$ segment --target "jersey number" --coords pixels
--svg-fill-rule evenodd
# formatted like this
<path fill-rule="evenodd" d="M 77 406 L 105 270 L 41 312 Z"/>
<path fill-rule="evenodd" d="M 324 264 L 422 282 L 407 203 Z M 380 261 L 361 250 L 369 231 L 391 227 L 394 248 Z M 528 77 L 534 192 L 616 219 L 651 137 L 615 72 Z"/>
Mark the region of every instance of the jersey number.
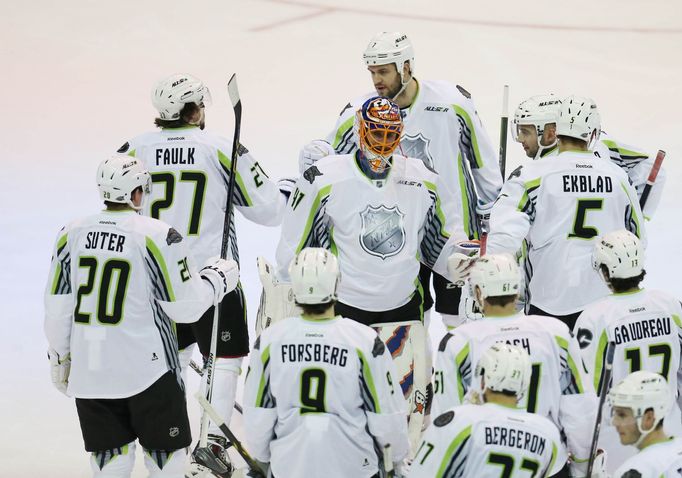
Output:
<path fill-rule="evenodd" d="M 601 210 L 603 205 L 603 199 L 578 199 L 576 213 L 572 232 L 568 236 L 569 238 L 590 239 L 599 235 L 598 230 L 594 227 L 585 225 L 586 216 L 589 210 Z"/>
<path fill-rule="evenodd" d="M 325 398 L 326 376 L 324 370 L 317 368 L 305 369 L 301 374 L 301 414 L 310 413 L 325 413 Z"/>
<path fill-rule="evenodd" d="M 488 457 L 487 463 L 493 465 L 502 467 L 500 478 L 512 478 L 515 464 L 515 459 L 510 455 L 506 455 L 495 453 L 490 453 Z M 531 478 L 535 478 L 539 469 L 539 464 L 537 461 L 526 458 L 522 459 L 519 469 L 529 471 Z"/>
<path fill-rule="evenodd" d="M 660 373 L 663 376 L 667 379 L 670 368 L 670 364 L 672 355 L 672 350 L 669 344 L 662 343 L 658 344 L 649 345 L 648 350 L 649 356 L 652 357 L 658 355 L 662 356 L 662 365 Z M 638 347 L 625 350 L 625 357 L 630 363 L 630 373 L 641 370 L 641 349 Z"/>
<path fill-rule="evenodd" d="M 118 324 L 122 320 L 124 300 L 130 274 L 130 264 L 124 260 L 110 259 L 105 262 L 101 269 L 101 274 L 99 278 L 99 286 L 97 294 L 97 319 L 101 324 L 112 325 Z M 76 305 L 74 315 L 74 321 L 83 324 L 90 324 L 90 313 L 81 311 L 81 302 L 83 297 L 91 294 L 94 288 L 98 270 L 98 260 L 94 257 L 80 257 L 78 266 L 87 270 L 86 282 L 78 287 Z"/>
<path fill-rule="evenodd" d="M 529 413 L 536 413 L 537 407 L 537 402 L 540 379 L 542 363 L 533 363 L 532 366 L 532 370 L 528 392 L 527 411 Z"/>
<path fill-rule="evenodd" d="M 181 171 L 179 177 L 179 181 L 184 182 L 190 182 L 194 183 L 194 194 L 192 202 L 187 235 L 196 235 L 199 233 L 202 209 L 204 200 L 207 180 L 205 173 L 198 171 Z M 160 214 L 161 210 L 170 208 L 173 204 L 176 181 L 175 174 L 168 172 L 162 173 L 152 173 L 152 183 L 164 183 L 165 191 L 164 197 L 158 199 L 151 204 L 150 215 L 156 219 L 160 219 Z"/>

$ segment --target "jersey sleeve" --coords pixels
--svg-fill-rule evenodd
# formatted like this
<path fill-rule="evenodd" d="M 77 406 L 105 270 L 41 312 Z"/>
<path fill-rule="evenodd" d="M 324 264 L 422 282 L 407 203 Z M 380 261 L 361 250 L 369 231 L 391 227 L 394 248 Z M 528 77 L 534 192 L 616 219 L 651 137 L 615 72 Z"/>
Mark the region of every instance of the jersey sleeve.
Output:
<path fill-rule="evenodd" d="M 364 411 L 367 417 L 369 431 L 381 447 L 390 445 L 394 462 L 399 462 L 406 457 L 409 451 L 409 446 L 407 424 L 407 407 L 395 370 L 393 360 L 385 345 L 377 334 L 375 338 L 372 351 L 356 348 L 359 362 L 359 382 Z"/>
<path fill-rule="evenodd" d="M 456 331 L 446 334 L 440 342 L 436 356 L 434 376 L 434 395 L 432 407 L 434 417 L 452 407 L 463 404 L 471 386 L 472 370 L 470 342 L 459 333 Z"/>
<path fill-rule="evenodd" d="M 520 166 L 505 183 L 496 202 L 491 211 L 490 224 L 490 231 L 487 241 L 487 252 L 491 254 L 506 253 L 514 254 L 521 248 L 523 241 L 535 219 L 535 211 L 539 187 L 541 182 L 541 177 L 527 178 Z"/>
<path fill-rule="evenodd" d="M 270 387 L 270 344 L 266 343 L 265 332 L 255 342 L 249 357 L 249 364 L 244 387 L 244 421 L 250 425 L 245 428 L 246 444 L 253 457 L 257 460 L 263 462 L 270 462 L 270 443 L 275 437 L 274 429 L 277 419 L 276 403 Z"/>
<path fill-rule="evenodd" d="M 278 268 L 278 277 L 284 281 L 288 281 L 289 277 L 288 268 L 294 257 L 305 247 L 320 247 L 329 248 L 330 244 L 328 224 L 328 219 L 326 215 L 326 204 L 330 196 L 332 186 L 328 185 L 318 188 L 314 181 L 315 175 L 308 175 L 314 179 L 312 183 L 307 179 L 305 174 L 297 180 L 294 191 L 290 196 L 287 204 L 283 220 L 280 240 L 277 248 L 276 257 Z"/>
<path fill-rule="evenodd" d="M 245 147 L 239 144 L 238 158 L 235 176 L 235 193 L 234 203 L 237 209 L 248 219 L 258 224 L 269 226 L 275 226 L 280 225 L 285 206 L 286 198 L 280 192 L 276 184 L 271 181 L 259 163 L 253 157 Z M 225 188 L 229 186 L 230 174 L 232 161 L 229 152 L 232 148 L 222 139 L 217 150 L 218 160 L 220 164 L 222 177 L 225 181 Z"/>
<path fill-rule="evenodd" d="M 356 109 L 350 101 L 344 108 L 339 115 L 333 130 L 328 135 L 326 140 L 335 150 L 339 154 L 348 154 L 352 153 L 358 148 L 354 136 L 353 128 Z"/>
<path fill-rule="evenodd" d="M 456 478 L 465 477 L 466 467 L 472 445 L 472 426 L 469 420 L 457 414 L 455 409 L 443 413 L 434 420 L 434 424 L 428 428 L 416 453 L 409 476 L 411 478 Z M 448 420 L 452 420 L 444 425 L 436 425 Z"/>
<path fill-rule="evenodd" d="M 644 217 L 638 200 L 637 193 L 629 182 L 630 181 L 622 181 L 621 186 L 627 198 L 628 204 L 626 205 L 624 226 L 629 231 L 636 235 L 640 240 L 644 248 L 646 248 L 647 242 L 646 233 L 644 225 Z"/>
<path fill-rule="evenodd" d="M 496 200 L 503 183 L 500 171 L 496 152 L 475 108 L 473 101 L 469 98 L 463 97 L 464 101 L 452 105 L 460 126 L 459 146 L 462 153 L 462 160 L 466 160 L 473 174 L 479 200 L 486 204 L 491 203 Z"/>
<path fill-rule="evenodd" d="M 156 303 L 160 306 L 168 317 L 175 322 L 184 323 L 194 322 L 200 319 L 204 312 L 212 305 L 214 298 L 214 292 L 212 286 L 201 278 L 195 266 L 186 244 L 181 235 L 174 228 L 168 228 L 166 232 L 145 237 L 145 262 L 148 276 L 152 285 L 151 290 Z"/>
<path fill-rule="evenodd" d="M 71 261 L 68 243 L 69 237 L 68 232 L 64 227 L 59 234 L 54 247 L 44 298 L 45 315 L 44 328 L 49 347 L 53 349 L 62 357 L 66 357 L 70 352 L 70 342 L 74 305 L 74 296 L 70 278 L 71 266 Z"/>
<path fill-rule="evenodd" d="M 565 326 L 565 333 L 555 335 L 555 340 L 559 348 L 561 394 L 559 404 L 559 413 L 558 422 L 565 435 L 569 450 L 573 455 L 575 461 L 580 462 L 588 459 L 589 455 L 593 428 L 597 413 L 597 397 L 584 369 L 580 356 L 578 344 L 570 336 L 568 330 Z"/>

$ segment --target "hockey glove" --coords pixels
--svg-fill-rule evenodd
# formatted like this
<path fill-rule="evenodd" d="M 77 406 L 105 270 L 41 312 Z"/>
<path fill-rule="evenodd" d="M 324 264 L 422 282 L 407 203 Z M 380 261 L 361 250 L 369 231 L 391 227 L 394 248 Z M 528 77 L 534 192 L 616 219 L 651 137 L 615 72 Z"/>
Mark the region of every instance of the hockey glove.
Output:
<path fill-rule="evenodd" d="M 323 140 L 314 140 L 306 145 L 299 151 L 299 170 L 301 174 L 313 165 L 318 160 L 326 156 L 335 154 L 335 151 L 329 143 Z"/>
<path fill-rule="evenodd" d="M 212 258 L 207 261 L 207 265 L 199 271 L 200 276 L 211 284 L 214 290 L 215 298 L 215 303 L 220 303 L 225 296 L 237 287 L 239 280 L 239 268 L 237 263 L 233 260 L 227 260 L 219 258 Z"/>
<path fill-rule="evenodd" d="M 456 252 L 449 256 L 448 261 L 448 273 L 450 282 L 459 287 L 463 287 L 470 270 L 479 254 L 480 244 L 479 240 L 471 240 L 469 241 L 460 241 L 457 245 L 461 252 Z"/>
<path fill-rule="evenodd" d="M 66 395 L 67 393 L 68 382 L 70 371 L 71 359 L 69 353 L 64 357 L 60 357 L 58 353 L 53 349 L 48 349 L 48 357 L 50 361 L 51 369 L 51 376 L 53 384 L 57 390 Z"/>
<path fill-rule="evenodd" d="M 282 178 L 276 183 L 280 191 L 286 198 L 288 200 L 290 195 L 294 191 L 296 182 L 295 178 Z"/>
<path fill-rule="evenodd" d="M 591 478 L 608 478 L 606 463 L 606 451 L 599 448 L 595 457 L 592 471 Z M 581 461 L 575 460 L 572 456 L 569 463 L 569 475 L 573 478 L 587 478 L 588 460 Z"/>

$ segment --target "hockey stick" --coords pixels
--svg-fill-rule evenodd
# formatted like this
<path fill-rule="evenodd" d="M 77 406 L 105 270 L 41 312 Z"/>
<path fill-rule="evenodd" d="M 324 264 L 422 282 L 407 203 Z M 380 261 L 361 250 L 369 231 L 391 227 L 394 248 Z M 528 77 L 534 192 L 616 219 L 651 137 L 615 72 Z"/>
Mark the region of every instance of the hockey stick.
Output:
<path fill-rule="evenodd" d="M 613 361 L 615 349 L 615 342 L 609 342 L 607 346 L 605 357 L 605 362 L 600 375 L 599 403 L 598 404 L 597 415 L 591 445 L 587 471 L 587 478 L 591 477 L 596 456 L 598 440 L 600 433 L 603 407 L 609 388 L 609 384 L 611 380 Z"/>
<path fill-rule="evenodd" d="M 227 194 L 226 208 L 222 238 L 221 253 L 221 258 L 226 259 L 228 250 L 230 225 L 231 220 L 237 159 L 238 155 L 242 108 L 236 78 L 236 74 L 233 74 L 228 83 L 228 93 L 234 110 L 235 122 L 232 149 L 230 171 L 230 177 Z M 213 378 L 215 370 L 215 362 L 217 346 L 217 337 L 219 321 L 219 302 L 214 303 L 214 312 L 211 341 L 209 354 L 206 361 L 206 384 L 205 397 L 208 402 L 211 402 L 213 387 Z M 207 445 L 208 431 L 208 415 L 203 412 L 201 421 L 199 447 L 204 449 Z"/>
<path fill-rule="evenodd" d="M 194 395 L 205 412 L 220 429 L 230 441 L 231 443 L 253 472 L 257 473 L 261 477 L 265 478 L 265 473 L 260 466 L 250 455 L 244 448 L 241 443 L 225 423 L 224 421 L 212 406 L 201 393 L 198 392 Z"/>
<path fill-rule="evenodd" d="M 664 150 L 658 150 L 655 160 L 648 177 L 640 199 L 640 206 L 643 211 L 645 205 L 647 201 L 651 190 L 655 182 L 661 166 L 666 154 Z"/>
<path fill-rule="evenodd" d="M 509 86 L 504 84 L 503 93 L 503 100 L 500 127 L 499 150 L 499 156 L 498 161 L 503 182 L 505 178 L 506 164 L 507 143 L 508 123 L 508 113 L 509 91 Z M 484 231 L 481 237 L 480 252 L 480 256 L 486 255 L 487 235 L 488 231 Z"/>
<path fill-rule="evenodd" d="M 201 377 L 203 377 L 204 373 L 204 372 L 198 365 L 194 360 L 190 360 L 189 367 L 193 370 Z M 243 410 L 241 406 L 238 402 L 235 401 L 234 406 L 235 410 L 239 413 L 243 415 Z"/>
<path fill-rule="evenodd" d="M 393 465 L 392 453 L 391 444 L 386 444 L 383 448 L 383 458 L 384 476 L 387 478 L 395 478 L 395 473 Z"/>

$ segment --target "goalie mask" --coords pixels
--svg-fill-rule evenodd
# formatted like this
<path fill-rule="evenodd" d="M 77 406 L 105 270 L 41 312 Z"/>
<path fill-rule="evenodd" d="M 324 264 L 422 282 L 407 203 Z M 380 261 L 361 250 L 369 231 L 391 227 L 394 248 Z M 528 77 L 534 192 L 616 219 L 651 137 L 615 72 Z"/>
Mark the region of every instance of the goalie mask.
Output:
<path fill-rule="evenodd" d="M 105 201 L 115 203 L 123 203 L 128 205 L 135 210 L 140 210 L 143 206 L 135 206 L 132 200 L 132 192 L 139 187 L 142 188 L 144 195 L 149 195 L 151 191 L 151 177 L 142 164 L 140 160 L 127 155 L 117 155 L 100 163 L 97 173 L 97 183 L 100 193 L 101 198 Z"/>
<path fill-rule="evenodd" d="M 357 111 L 354 126 L 355 132 L 362 155 L 373 173 L 383 173 L 390 165 L 390 159 L 400 142 L 403 126 L 400 108 L 389 99 L 381 97 L 372 97 L 363 104 L 361 109 Z"/>

